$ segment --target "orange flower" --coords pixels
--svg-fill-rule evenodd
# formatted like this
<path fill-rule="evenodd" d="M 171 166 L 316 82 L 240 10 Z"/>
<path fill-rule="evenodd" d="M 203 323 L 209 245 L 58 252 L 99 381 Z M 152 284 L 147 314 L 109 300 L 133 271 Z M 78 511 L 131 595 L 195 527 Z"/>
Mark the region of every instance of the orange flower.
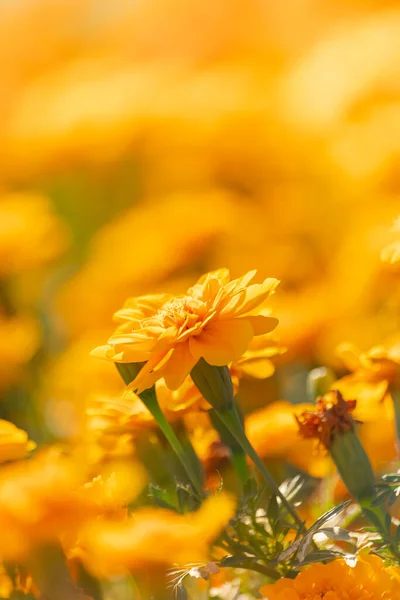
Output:
<path fill-rule="evenodd" d="M 0 275 L 4 277 L 33 267 L 37 267 L 47 263 L 57 257 L 61 252 L 65 250 L 68 242 L 68 233 L 66 227 L 53 212 L 49 200 L 45 197 L 34 194 L 13 193 L 0 198 Z"/>
<path fill-rule="evenodd" d="M 36 446 L 35 442 L 29 440 L 26 432 L 18 428 L 12 423 L 4 420 L 0 420 L 0 462 L 3 462 L 21 459 L 25 457 L 27 453 L 34 449 Z"/>
<path fill-rule="evenodd" d="M 37 455 L 29 461 L 22 461 L 0 469 L 0 525 L 2 540 L 0 555 L 3 560 L 21 560 L 37 546 L 49 543 L 53 543 L 62 538 L 64 543 L 71 544 L 80 528 L 88 520 L 106 514 L 119 515 L 123 506 L 140 492 L 145 482 L 145 475 L 143 469 L 136 462 L 127 466 L 117 463 L 111 464 L 91 481 L 87 482 L 84 470 L 77 466 L 77 462 L 60 454 L 56 447 Z"/>
<path fill-rule="evenodd" d="M 261 284 L 249 284 L 257 271 L 251 271 L 242 277 L 231 281 L 228 269 L 221 269 L 204 275 L 185 295 L 176 297 L 167 294 L 145 296 L 128 300 L 124 308 L 116 313 L 115 318 L 122 323 L 111 337 L 107 346 L 96 348 L 92 354 L 117 362 L 130 363 L 146 362 L 131 386 L 138 393 L 150 387 L 163 376 L 169 389 L 177 389 L 201 357 L 211 365 L 223 366 L 239 358 L 247 349 L 253 337 L 270 332 L 277 326 L 277 319 L 262 313 L 261 305 L 274 291 L 278 283 L 277 279 L 267 279 Z"/>
<path fill-rule="evenodd" d="M 325 565 L 319 564 L 314 564 L 304 570 L 294 579 L 280 579 L 276 583 L 264 586 L 260 591 L 264 598 L 271 600 L 319 600 L 323 598 L 327 600 L 393 600 L 400 597 L 400 568 L 386 566 L 382 559 L 374 555 L 368 555 L 358 559 L 357 563 L 354 568 L 348 565 L 344 559 L 335 560 Z"/>
<path fill-rule="evenodd" d="M 52 453 L 46 454 L 5 467 L 0 472 L 0 526 L 2 533 L 2 541 L 1 554 L 3 559 L 15 560 L 24 556 L 37 544 L 55 541 L 61 533 L 75 527 L 86 518 L 95 513 L 93 503 L 78 493 L 78 489 L 84 482 L 69 460 Z"/>
<path fill-rule="evenodd" d="M 127 570 L 142 571 L 153 569 L 164 569 L 175 564 L 182 565 L 199 561 L 207 561 L 211 544 L 233 516 L 235 507 L 232 499 L 225 494 L 218 494 L 207 499 L 197 512 L 181 515 L 169 510 L 146 508 L 137 509 L 128 520 L 122 522 L 98 521 L 90 523 L 82 535 L 83 543 L 89 568 L 97 574 L 105 575 L 120 574 Z"/>
<path fill-rule="evenodd" d="M 315 477 L 322 477 L 326 475 L 330 464 L 328 457 L 317 450 L 313 441 L 300 438 L 295 417 L 303 412 L 314 408 L 313 404 L 303 404 L 295 405 L 285 401 L 277 401 L 260 410 L 254 412 L 246 417 L 245 426 L 248 438 L 259 455 L 263 458 L 283 458 Z"/>

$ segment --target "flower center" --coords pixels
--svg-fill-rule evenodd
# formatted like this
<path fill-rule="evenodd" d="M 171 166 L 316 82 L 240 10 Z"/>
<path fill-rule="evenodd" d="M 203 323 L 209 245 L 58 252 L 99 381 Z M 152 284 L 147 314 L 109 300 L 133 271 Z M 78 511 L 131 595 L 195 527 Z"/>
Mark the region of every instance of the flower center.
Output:
<path fill-rule="evenodd" d="M 164 326 L 172 326 L 174 325 L 180 327 L 184 326 L 188 328 L 193 326 L 197 321 L 201 320 L 204 316 L 206 308 L 205 303 L 190 296 L 186 296 L 181 298 L 177 298 L 167 303 L 157 312 L 156 317 L 162 321 Z"/>

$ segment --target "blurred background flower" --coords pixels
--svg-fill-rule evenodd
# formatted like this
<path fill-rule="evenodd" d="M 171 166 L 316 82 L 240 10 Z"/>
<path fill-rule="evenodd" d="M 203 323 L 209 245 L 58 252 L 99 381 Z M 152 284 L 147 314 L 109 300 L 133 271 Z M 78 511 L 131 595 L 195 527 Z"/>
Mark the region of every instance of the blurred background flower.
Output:
<path fill-rule="evenodd" d="M 398 230 L 389 231 L 400 211 L 400 10 L 395 1 L 235 0 L 185 2 L 181 0 L 114 1 L 110 0 L 25 0 L 0 3 L 0 389 L 0 417 L 21 429 L 10 430 L 24 454 L 30 444 L 57 440 L 74 445 L 74 453 L 95 465 L 113 457 L 144 453 L 140 431 L 146 431 L 147 450 L 153 458 L 164 451 L 149 415 L 135 396 L 120 398 L 124 388 L 112 366 L 88 355 L 91 349 L 109 337 L 115 327 L 110 317 L 130 297 L 148 293 L 181 293 L 204 272 L 227 266 L 234 277 L 256 267 L 259 278 L 276 277 L 282 281 L 272 301 L 272 314 L 280 319 L 277 334 L 261 357 L 232 366 L 249 436 L 263 458 L 283 477 L 281 462 L 319 478 L 332 468 L 326 457 L 315 454 L 311 441 L 298 438 L 292 404 L 306 404 L 305 379 L 310 368 L 323 364 L 337 369 L 337 387 L 349 398 L 356 397 L 367 450 L 376 469 L 396 457 L 393 410 L 380 381 L 360 380 L 357 366 L 335 351 L 341 343 L 354 344 L 364 355 L 374 346 L 387 347 L 400 325 Z M 188 434 L 209 475 L 221 467 L 229 454 L 209 422 L 198 398 L 187 402 L 168 417 Z M 389 434 L 378 438 L 375 423 L 379 417 Z"/>

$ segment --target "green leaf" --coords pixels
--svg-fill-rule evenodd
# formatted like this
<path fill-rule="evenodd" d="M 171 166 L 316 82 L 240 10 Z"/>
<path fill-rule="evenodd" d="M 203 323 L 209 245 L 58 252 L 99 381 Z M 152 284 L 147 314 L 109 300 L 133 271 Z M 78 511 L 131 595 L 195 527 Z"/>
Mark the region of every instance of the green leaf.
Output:
<path fill-rule="evenodd" d="M 163 489 L 150 483 L 149 488 L 149 496 L 153 499 L 154 503 L 163 508 L 167 508 L 172 510 L 177 511 L 176 502 L 176 498 L 174 498 L 172 494 L 169 490 Z"/>
<path fill-rule="evenodd" d="M 245 561 L 249 561 L 249 557 L 247 555 L 243 554 L 242 555 L 238 554 L 239 555 L 229 555 L 223 558 L 220 562 L 220 566 L 225 567 L 234 567 L 239 565 Z"/>
<path fill-rule="evenodd" d="M 344 529 L 337 526 L 332 527 L 328 527 L 319 529 L 317 533 L 322 533 L 326 535 L 330 539 L 337 541 L 342 541 L 346 542 L 353 543 L 353 540 L 350 535 L 348 531 Z"/>
<path fill-rule="evenodd" d="M 328 550 L 320 550 L 322 551 L 315 552 L 308 554 L 306 559 L 294 567 L 297 570 L 308 564 L 317 563 L 324 561 L 332 560 L 336 558 L 343 557 L 343 554 L 341 553 Z"/>
<path fill-rule="evenodd" d="M 322 525 L 332 519 L 339 514 L 352 503 L 352 500 L 348 500 L 335 507 L 334 507 L 325 513 L 311 526 L 309 530 L 314 532 L 319 530 Z"/>

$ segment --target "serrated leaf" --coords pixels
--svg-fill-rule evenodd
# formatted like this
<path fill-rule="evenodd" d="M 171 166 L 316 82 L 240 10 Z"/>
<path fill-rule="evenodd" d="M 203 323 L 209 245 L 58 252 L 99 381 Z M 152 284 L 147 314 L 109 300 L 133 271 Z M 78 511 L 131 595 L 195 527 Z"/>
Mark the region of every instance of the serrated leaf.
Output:
<path fill-rule="evenodd" d="M 310 527 L 309 532 L 319 530 L 322 525 L 332 519 L 350 505 L 352 501 L 348 500 L 335 507 L 334 507 L 325 513 Z"/>
<path fill-rule="evenodd" d="M 149 486 L 149 494 L 155 503 L 162 508 L 167 508 L 176 511 L 176 506 L 174 502 L 171 494 L 168 490 L 160 488 L 151 484 Z"/>
<path fill-rule="evenodd" d="M 232 567 L 237 566 L 244 562 L 249 560 L 248 556 L 244 554 L 240 555 L 230 555 L 225 557 L 220 561 L 220 565 L 223 567 Z"/>
<path fill-rule="evenodd" d="M 299 568 L 304 566 L 308 564 L 317 563 L 328 560 L 332 560 L 339 557 L 343 556 L 342 554 L 337 552 L 326 550 L 320 550 L 322 551 L 315 552 L 308 554 L 305 560 L 295 566 L 296 570 Z"/>
<path fill-rule="evenodd" d="M 306 557 L 309 553 L 313 540 L 313 533 L 309 533 L 302 539 L 297 553 L 297 557 L 299 561 L 299 562 L 303 562 Z"/>
<path fill-rule="evenodd" d="M 280 490 L 287 500 L 291 501 L 294 499 L 304 486 L 305 482 L 305 477 L 301 475 L 297 475 L 289 480 L 283 482 L 280 486 Z"/>
<path fill-rule="evenodd" d="M 382 480 L 389 483 L 391 482 L 394 483 L 400 483 L 400 474 L 398 473 L 396 474 L 387 474 L 382 477 Z"/>
<path fill-rule="evenodd" d="M 279 562 L 283 562 L 285 561 L 294 555 L 297 551 L 303 539 L 299 539 L 294 542 L 291 545 L 278 555 L 277 560 Z"/>
<path fill-rule="evenodd" d="M 317 533 L 322 533 L 332 540 L 337 541 L 342 541 L 346 542 L 353 543 L 353 541 L 348 531 L 344 529 L 337 526 L 332 527 L 328 527 L 319 529 Z"/>

